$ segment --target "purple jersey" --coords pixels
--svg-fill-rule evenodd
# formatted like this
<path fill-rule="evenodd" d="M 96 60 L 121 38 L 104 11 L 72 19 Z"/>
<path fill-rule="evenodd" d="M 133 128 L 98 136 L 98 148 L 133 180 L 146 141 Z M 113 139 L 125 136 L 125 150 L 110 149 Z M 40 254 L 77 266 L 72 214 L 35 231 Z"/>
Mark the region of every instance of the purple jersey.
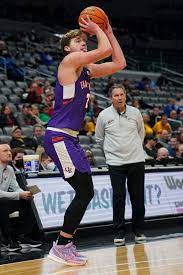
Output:
<path fill-rule="evenodd" d="M 55 90 L 55 105 L 54 112 L 48 124 L 49 127 L 60 128 L 66 128 L 78 131 L 81 129 L 87 108 L 88 103 L 90 94 L 90 71 L 84 67 L 81 74 L 75 83 L 68 85 L 64 86 L 60 85 L 59 81 L 57 79 Z"/>

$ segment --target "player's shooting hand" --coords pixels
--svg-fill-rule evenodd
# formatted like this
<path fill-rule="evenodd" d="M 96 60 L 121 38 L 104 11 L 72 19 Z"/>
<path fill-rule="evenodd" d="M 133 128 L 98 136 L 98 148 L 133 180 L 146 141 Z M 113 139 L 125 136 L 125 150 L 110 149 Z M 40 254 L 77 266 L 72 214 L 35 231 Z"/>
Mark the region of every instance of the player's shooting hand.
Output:
<path fill-rule="evenodd" d="M 114 33 L 113 32 L 113 31 L 111 26 L 109 22 L 109 19 L 107 22 L 107 26 L 105 30 L 104 28 L 104 31 L 107 36 Z"/>
<path fill-rule="evenodd" d="M 84 32 L 90 34 L 90 36 L 95 35 L 93 34 L 97 34 L 96 33 L 99 28 L 99 26 L 97 24 L 90 20 L 89 16 L 87 16 L 87 19 L 83 19 L 82 17 L 80 23 L 79 21 L 80 29 Z"/>

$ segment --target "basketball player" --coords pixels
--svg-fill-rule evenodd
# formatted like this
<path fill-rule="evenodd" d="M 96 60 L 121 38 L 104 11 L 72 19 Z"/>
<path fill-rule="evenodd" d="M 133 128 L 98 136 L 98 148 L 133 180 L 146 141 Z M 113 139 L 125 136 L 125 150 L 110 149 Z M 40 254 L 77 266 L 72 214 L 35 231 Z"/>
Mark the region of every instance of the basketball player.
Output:
<path fill-rule="evenodd" d="M 63 227 L 56 242 L 54 242 L 49 254 L 50 259 L 70 265 L 84 265 L 87 259 L 78 253 L 73 243 L 73 236 L 85 212 L 88 205 L 94 194 L 90 168 L 85 154 L 79 143 L 78 134 L 84 119 L 90 94 L 90 78 L 103 76 L 112 74 L 126 66 L 125 58 L 119 45 L 113 33 L 109 23 L 104 33 L 98 26 L 88 18 L 86 20 L 82 19 L 80 23 L 80 30 L 73 30 L 65 34 L 61 41 L 61 46 L 65 56 L 59 66 L 58 71 L 58 77 L 55 89 L 55 108 L 54 113 L 48 124 L 45 136 L 45 149 L 48 155 L 53 159 L 59 170 L 61 175 L 72 187 L 75 191 L 75 196 L 65 213 Z M 97 49 L 87 52 L 86 37 L 86 33 L 96 36 L 98 43 Z M 112 53 L 112 61 L 101 64 L 93 64 L 111 55 Z"/>

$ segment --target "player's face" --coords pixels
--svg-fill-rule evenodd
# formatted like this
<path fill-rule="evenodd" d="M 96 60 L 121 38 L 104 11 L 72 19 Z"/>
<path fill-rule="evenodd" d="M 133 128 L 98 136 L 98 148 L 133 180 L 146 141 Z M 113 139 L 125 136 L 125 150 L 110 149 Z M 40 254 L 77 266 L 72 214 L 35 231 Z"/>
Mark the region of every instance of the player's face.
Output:
<path fill-rule="evenodd" d="M 77 52 L 81 51 L 83 52 L 87 52 L 86 36 L 84 35 L 80 36 L 76 36 L 75 38 L 71 39 L 70 44 L 70 45 L 66 47 L 69 49 L 66 49 L 70 52 Z"/>
<path fill-rule="evenodd" d="M 122 91 L 124 90 L 120 88 L 116 88 L 114 89 L 113 89 L 111 97 L 112 103 L 115 109 L 117 109 L 119 111 L 123 111 L 124 108 L 126 103 L 126 96 L 124 91 Z"/>

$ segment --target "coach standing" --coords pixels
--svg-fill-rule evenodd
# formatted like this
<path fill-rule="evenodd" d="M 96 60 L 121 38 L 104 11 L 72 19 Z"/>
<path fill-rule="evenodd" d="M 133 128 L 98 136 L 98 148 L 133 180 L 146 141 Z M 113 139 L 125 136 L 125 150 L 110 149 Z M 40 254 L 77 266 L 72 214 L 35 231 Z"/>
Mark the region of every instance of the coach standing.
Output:
<path fill-rule="evenodd" d="M 95 131 L 97 143 L 101 144 L 103 147 L 106 159 L 106 163 L 108 164 L 110 177 L 113 190 L 113 219 L 115 235 L 114 242 L 115 245 L 125 245 L 125 210 L 126 188 L 126 180 L 132 206 L 132 228 L 135 235 L 135 242 L 139 243 L 143 242 L 147 239 L 143 233 L 144 217 L 145 213 L 144 198 L 144 153 L 143 149 L 144 131 L 144 126 L 142 117 L 140 112 L 138 109 L 126 104 L 126 95 L 125 88 L 121 85 L 115 85 L 110 88 L 109 93 L 112 105 L 101 112 L 98 117 Z"/>

